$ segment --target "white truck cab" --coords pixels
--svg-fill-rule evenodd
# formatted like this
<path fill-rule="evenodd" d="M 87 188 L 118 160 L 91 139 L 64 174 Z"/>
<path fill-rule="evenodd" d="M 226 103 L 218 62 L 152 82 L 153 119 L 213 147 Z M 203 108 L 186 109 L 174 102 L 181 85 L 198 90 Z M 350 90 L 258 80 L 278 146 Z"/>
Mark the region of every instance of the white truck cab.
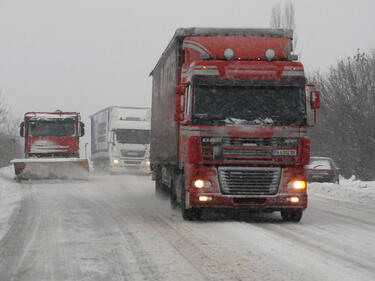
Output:
<path fill-rule="evenodd" d="M 95 170 L 105 170 L 112 173 L 133 172 L 149 172 L 150 124 L 150 108 L 136 107 L 126 107 L 114 106 L 102 110 L 91 116 L 92 142 L 91 146 L 92 150 L 91 155 Z"/>

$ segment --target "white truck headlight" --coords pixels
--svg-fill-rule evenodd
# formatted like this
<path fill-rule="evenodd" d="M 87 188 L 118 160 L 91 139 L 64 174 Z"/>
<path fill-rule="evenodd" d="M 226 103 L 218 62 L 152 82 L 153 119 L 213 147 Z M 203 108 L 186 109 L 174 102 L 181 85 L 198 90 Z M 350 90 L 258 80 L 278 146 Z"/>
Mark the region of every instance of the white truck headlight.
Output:
<path fill-rule="evenodd" d="M 207 188 L 211 187 L 211 182 L 207 180 L 197 179 L 193 182 L 194 187 L 198 188 L 202 188 L 207 187 L 205 188 L 209 187 Z"/>

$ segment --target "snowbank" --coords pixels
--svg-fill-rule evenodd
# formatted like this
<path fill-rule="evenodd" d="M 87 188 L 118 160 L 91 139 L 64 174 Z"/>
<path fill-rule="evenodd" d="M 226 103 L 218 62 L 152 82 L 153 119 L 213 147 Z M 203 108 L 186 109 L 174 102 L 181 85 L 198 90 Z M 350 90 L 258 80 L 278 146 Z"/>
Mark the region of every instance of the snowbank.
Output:
<path fill-rule="evenodd" d="M 340 176 L 340 184 L 326 183 L 308 183 L 308 193 L 314 195 L 326 197 L 332 199 L 353 202 L 368 205 L 375 206 L 375 181 L 366 181 L 356 180 L 353 175 L 350 179 L 346 179 Z"/>
<path fill-rule="evenodd" d="M 0 241 L 4 235 L 5 235 L 12 223 L 11 220 L 13 216 L 12 215 L 17 211 L 22 197 L 21 192 L 20 184 L 16 183 L 14 179 L 14 170 L 13 166 L 8 166 L 10 167 L 0 168 Z"/>

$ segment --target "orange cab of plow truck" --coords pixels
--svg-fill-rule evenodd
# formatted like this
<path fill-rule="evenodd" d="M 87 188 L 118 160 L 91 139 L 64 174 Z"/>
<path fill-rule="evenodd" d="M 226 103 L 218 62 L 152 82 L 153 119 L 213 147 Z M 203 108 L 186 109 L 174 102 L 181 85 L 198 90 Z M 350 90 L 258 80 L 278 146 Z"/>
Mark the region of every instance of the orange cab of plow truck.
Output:
<path fill-rule="evenodd" d="M 84 125 L 81 121 L 80 114 L 76 112 L 63 112 L 59 110 L 53 112 L 29 112 L 24 115 L 24 120 L 20 126 L 20 134 L 25 140 L 25 159 L 15 159 L 11 161 L 14 165 L 16 178 L 21 179 L 48 179 L 53 178 L 86 179 L 88 175 L 89 169 L 88 160 L 80 158 L 79 142 L 79 138 L 84 135 Z"/>

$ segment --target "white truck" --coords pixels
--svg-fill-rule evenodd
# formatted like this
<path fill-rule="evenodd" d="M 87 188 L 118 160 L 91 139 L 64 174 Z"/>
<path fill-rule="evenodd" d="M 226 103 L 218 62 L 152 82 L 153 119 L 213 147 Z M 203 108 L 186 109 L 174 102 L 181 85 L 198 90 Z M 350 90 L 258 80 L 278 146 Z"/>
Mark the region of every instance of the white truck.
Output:
<path fill-rule="evenodd" d="M 149 155 L 150 121 L 151 112 L 149 107 L 138 107 L 112 106 L 101 110 L 91 116 L 91 160 L 96 171 L 103 171 L 112 173 L 131 172 L 129 171 L 148 173 L 150 169 Z"/>

